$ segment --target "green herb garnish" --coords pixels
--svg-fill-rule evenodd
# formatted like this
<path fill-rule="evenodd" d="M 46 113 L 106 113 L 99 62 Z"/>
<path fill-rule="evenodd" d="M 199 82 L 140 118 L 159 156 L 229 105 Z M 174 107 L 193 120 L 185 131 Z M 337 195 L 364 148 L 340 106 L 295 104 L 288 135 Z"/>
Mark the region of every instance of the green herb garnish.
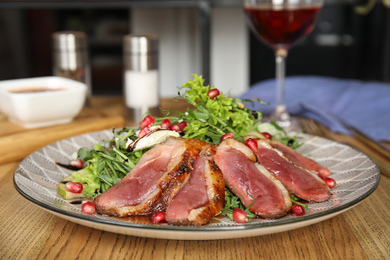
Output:
<path fill-rule="evenodd" d="M 134 129 L 124 128 L 125 129 L 117 130 L 113 129 L 113 133 L 114 137 L 110 140 L 103 142 L 106 144 L 96 144 L 93 149 L 80 148 L 78 152 L 78 158 L 84 161 L 84 165 L 88 165 L 84 169 L 72 173 L 71 175 L 74 181 L 82 183 L 85 187 L 82 193 L 87 197 L 93 197 L 104 192 L 116 184 L 128 174 L 147 150 L 134 151 L 126 149 L 126 143 L 128 138 L 135 140 L 137 137 Z"/>
<path fill-rule="evenodd" d="M 233 217 L 232 213 L 234 209 L 239 208 L 243 210 L 248 213 L 247 216 L 248 219 L 253 219 L 257 215 L 249 211 L 249 209 L 253 204 L 254 204 L 255 200 L 253 196 L 248 193 L 249 196 L 252 197 L 253 201 L 249 206 L 245 208 L 240 199 L 235 195 L 227 188 L 225 188 L 225 207 L 216 215 L 218 215 L 222 214 L 228 216 L 233 222 Z"/>
<path fill-rule="evenodd" d="M 300 203 L 296 197 L 292 194 L 290 194 L 290 197 L 293 204 L 295 204 L 300 205 L 304 207 L 305 211 L 308 210 L 308 206 L 306 204 L 302 203 Z"/>
<path fill-rule="evenodd" d="M 184 138 L 194 138 L 214 144 L 219 144 L 222 136 L 227 133 L 233 133 L 237 140 L 244 141 L 243 137 L 253 130 L 256 130 L 262 116 L 261 111 L 252 111 L 244 105 L 249 102 L 263 102 L 259 99 L 247 100 L 242 100 L 238 98 L 227 97 L 222 93 L 211 100 L 207 94 L 207 92 L 215 87 L 204 86 L 204 80 L 201 76 L 193 75 L 193 79 L 182 85 L 179 89 L 177 98 L 183 98 L 196 109 L 189 109 L 184 113 L 173 111 L 167 113 L 173 112 L 180 115 L 176 117 L 169 117 L 172 123 L 179 122 L 184 119 L 188 124 L 184 129 L 185 133 Z M 156 119 L 157 124 L 167 117 Z"/>

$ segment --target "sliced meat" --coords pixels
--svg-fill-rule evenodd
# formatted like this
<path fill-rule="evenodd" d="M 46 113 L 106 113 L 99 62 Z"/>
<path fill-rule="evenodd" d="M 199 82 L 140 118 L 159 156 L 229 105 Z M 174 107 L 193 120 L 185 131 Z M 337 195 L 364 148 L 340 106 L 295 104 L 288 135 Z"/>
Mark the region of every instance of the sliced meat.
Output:
<path fill-rule="evenodd" d="M 268 141 L 262 139 L 258 141 L 258 149 L 255 153 L 258 159 L 258 162 L 262 165 L 284 185 L 288 190 L 290 192 L 302 199 L 309 201 L 320 202 L 329 199 L 331 195 L 329 188 L 323 180 L 318 177 L 316 173 L 296 165 L 290 160 L 279 150 L 272 146 Z"/>
<path fill-rule="evenodd" d="M 291 208 L 291 202 L 289 194 L 285 187 L 263 167 L 254 161 L 255 157 L 252 151 L 244 144 L 234 139 L 226 139 L 217 147 L 217 151 L 214 157 L 216 163 L 222 171 L 225 183 L 234 194 L 239 197 L 246 208 L 253 202 L 253 197 L 255 202 L 248 210 L 264 218 L 275 218 L 284 216 Z"/>
<path fill-rule="evenodd" d="M 218 146 L 219 150 L 223 150 L 223 148 L 231 148 L 235 150 L 239 151 L 244 154 L 247 158 L 254 162 L 257 160 L 256 156 L 250 148 L 242 143 L 233 138 L 227 138 Z"/>
<path fill-rule="evenodd" d="M 97 197 L 95 201 L 96 208 L 98 213 L 103 214 L 120 216 L 137 215 L 142 215 L 164 210 L 177 192 L 188 179 L 195 160 L 201 151 L 208 152 L 204 148 L 204 144 L 196 140 L 170 137 L 167 141 L 156 146 L 144 154 L 132 171 L 116 185 Z"/>
<path fill-rule="evenodd" d="M 193 171 L 192 171 L 189 179 L 180 190 L 169 204 L 166 211 L 166 222 L 177 225 L 194 225 L 199 226 L 208 223 L 210 219 L 223 209 L 225 201 L 224 191 L 225 185 L 221 171 L 210 158 L 209 156 L 202 155 L 195 161 Z"/>
<path fill-rule="evenodd" d="M 268 142 L 275 148 L 282 152 L 284 156 L 288 158 L 292 163 L 296 165 L 312 171 L 319 172 L 322 170 L 326 169 L 316 162 L 300 154 L 291 148 L 278 141 L 274 140 Z"/>
<path fill-rule="evenodd" d="M 194 169 L 194 164 L 198 157 L 201 155 L 209 156 L 215 153 L 215 147 L 208 143 L 200 140 L 194 139 L 184 139 L 186 144 L 187 149 L 183 155 L 184 161 L 180 165 L 179 170 L 175 170 L 168 172 L 167 177 L 159 182 L 158 185 L 162 191 L 162 195 L 163 199 L 162 201 L 164 210 L 169 205 L 174 197 L 177 193 L 188 180 Z M 186 174 L 185 179 L 182 178 L 183 172 Z"/>

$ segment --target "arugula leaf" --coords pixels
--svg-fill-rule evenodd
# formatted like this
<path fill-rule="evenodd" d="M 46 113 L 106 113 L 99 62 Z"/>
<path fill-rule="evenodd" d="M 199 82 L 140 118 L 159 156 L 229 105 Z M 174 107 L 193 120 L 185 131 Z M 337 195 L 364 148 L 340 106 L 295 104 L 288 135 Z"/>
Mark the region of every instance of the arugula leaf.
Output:
<path fill-rule="evenodd" d="M 104 192 L 116 184 L 127 175 L 136 164 L 142 156 L 148 149 L 136 151 L 126 150 L 126 143 L 128 138 L 135 140 L 137 137 L 134 129 L 124 128 L 125 129 L 117 130 L 113 129 L 113 138 L 104 142 L 106 145 L 99 144 L 95 145 L 93 149 L 80 148 L 78 152 L 78 158 L 84 161 L 84 164 L 87 165 L 83 170 L 74 172 L 71 175 L 74 180 L 86 185 L 87 188 L 83 190 L 83 194 L 87 197 L 94 197 Z"/>
<path fill-rule="evenodd" d="M 255 200 L 253 196 L 247 192 L 247 193 L 253 200 L 253 201 L 248 207 L 243 210 L 248 213 L 247 214 L 248 219 L 252 219 L 252 218 L 256 217 L 256 214 L 255 214 L 250 211 L 249 212 L 249 208 L 255 203 Z"/>
<path fill-rule="evenodd" d="M 222 214 L 227 216 L 232 220 L 234 219 L 233 218 L 232 214 L 234 209 L 239 208 L 243 209 L 247 214 L 248 219 L 252 219 L 256 217 L 256 214 L 253 213 L 249 211 L 249 208 L 254 204 L 255 200 L 253 196 L 248 193 L 249 196 L 252 197 L 253 201 L 249 206 L 245 208 L 238 196 L 237 196 L 233 193 L 226 187 L 225 188 L 225 207 L 216 215 L 218 215 Z"/>
<path fill-rule="evenodd" d="M 85 162 L 86 161 L 90 159 L 91 159 L 91 154 L 90 150 L 84 148 L 80 148 L 78 152 L 78 158 Z"/>

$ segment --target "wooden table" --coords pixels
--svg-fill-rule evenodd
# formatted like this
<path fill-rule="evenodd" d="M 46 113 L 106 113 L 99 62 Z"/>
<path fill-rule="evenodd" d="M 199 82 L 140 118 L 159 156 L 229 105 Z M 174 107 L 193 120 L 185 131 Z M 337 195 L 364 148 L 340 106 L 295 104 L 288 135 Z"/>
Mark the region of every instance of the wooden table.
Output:
<path fill-rule="evenodd" d="M 120 97 L 94 97 L 90 107 L 86 107 L 75 121 L 70 124 L 36 130 L 26 130 L 7 122 L 5 117 L 0 115 L 0 203 L 2 211 L 0 218 L 0 259 L 390 259 L 390 178 L 382 175 L 379 186 L 368 198 L 352 209 L 331 219 L 306 227 L 286 232 L 250 238 L 207 241 L 182 241 L 144 238 L 121 235 L 85 227 L 62 219 L 51 214 L 23 198 L 13 187 L 13 174 L 20 161 L 30 153 L 31 145 L 35 150 L 57 140 L 73 135 L 107 128 L 123 126 L 124 105 Z M 303 123 L 312 132 L 359 147 L 365 152 L 375 156 L 375 152 L 369 151 L 354 138 L 338 135 L 317 124 L 313 127 L 313 123 L 304 118 Z M 184 105 L 180 103 L 174 103 L 164 100 L 161 106 L 182 109 Z M 18 148 L 12 152 L 12 156 L 7 156 L 9 147 Z M 390 167 L 390 161 L 381 167 Z M 55 129 L 56 137 L 51 134 Z"/>

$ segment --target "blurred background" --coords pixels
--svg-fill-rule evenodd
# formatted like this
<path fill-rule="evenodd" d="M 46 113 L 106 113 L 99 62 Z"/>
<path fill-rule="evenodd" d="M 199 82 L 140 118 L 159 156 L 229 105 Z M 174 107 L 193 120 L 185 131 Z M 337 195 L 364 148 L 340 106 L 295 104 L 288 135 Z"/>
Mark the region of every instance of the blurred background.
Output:
<path fill-rule="evenodd" d="M 240 0 L 178 1 L 157 0 L 151 1 L 114 0 L 113 1 L 0 1 L 0 80 L 53 75 L 51 36 L 53 32 L 65 30 L 85 31 L 88 35 L 93 95 L 121 95 L 123 91 L 122 38 L 127 33 L 154 33 L 160 36 L 159 60 L 161 84 L 161 93 L 164 98 L 176 96 L 178 86 L 190 79 L 193 73 L 202 74 L 208 83 L 230 93 L 234 96 L 242 94 L 254 83 L 267 79 L 274 78 L 274 52 L 258 40 L 250 31 L 246 23 Z M 380 1 L 371 0 L 367 1 L 327 0 L 315 29 L 303 42 L 291 49 L 287 63 L 287 75 L 314 75 L 390 82 L 390 9 Z M 373 9 L 357 9 L 371 4 Z"/>

